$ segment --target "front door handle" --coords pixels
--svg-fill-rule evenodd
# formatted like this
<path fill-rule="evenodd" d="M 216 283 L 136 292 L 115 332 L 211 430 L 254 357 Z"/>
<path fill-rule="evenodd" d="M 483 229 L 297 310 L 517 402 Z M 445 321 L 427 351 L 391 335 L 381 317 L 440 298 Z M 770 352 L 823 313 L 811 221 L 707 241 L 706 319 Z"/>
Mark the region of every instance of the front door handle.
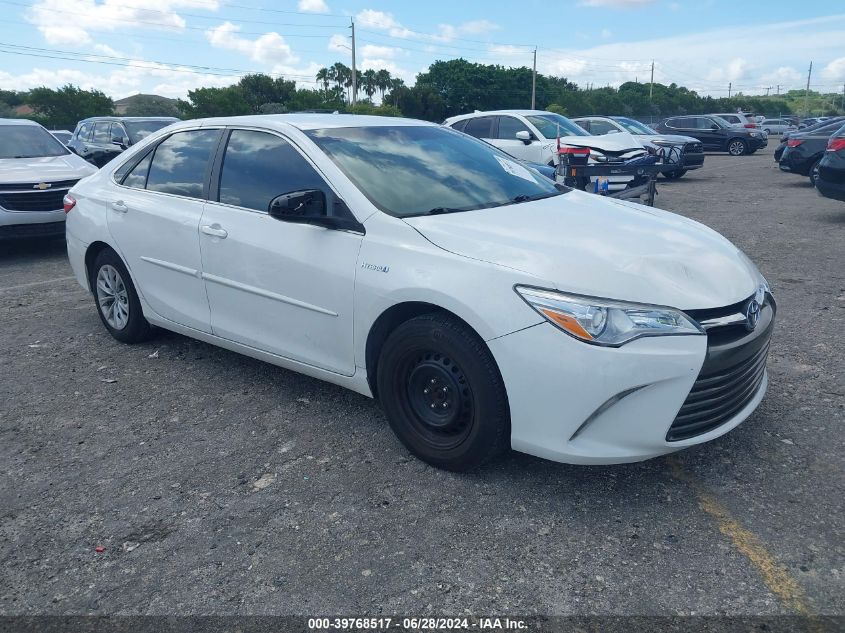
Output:
<path fill-rule="evenodd" d="M 224 239 L 228 236 L 228 232 L 216 223 L 212 225 L 203 225 L 200 230 L 205 234 L 223 239 Z"/>
<path fill-rule="evenodd" d="M 128 213 L 128 208 L 122 200 L 119 200 L 112 202 L 111 207 L 114 211 L 121 213 Z"/>

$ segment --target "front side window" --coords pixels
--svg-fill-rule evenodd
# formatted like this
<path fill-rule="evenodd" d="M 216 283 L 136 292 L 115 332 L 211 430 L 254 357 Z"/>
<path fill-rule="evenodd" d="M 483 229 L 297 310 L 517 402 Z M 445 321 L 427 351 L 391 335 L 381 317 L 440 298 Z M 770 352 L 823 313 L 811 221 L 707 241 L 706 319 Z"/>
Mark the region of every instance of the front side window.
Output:
<path fill-rule="evenodd" d="M 553 139 L 559 136 L 584 136 L 589 135 L 585 130 L 566 117 L 555 113 L 550 112 L 545 114 L 525 116 L 527 120 L 536 127 L 542 136 L 547 139 Z"/>
<path fill-rule="evenodd" d="M 204 185 L 210 158 L 219 138 L 220 131 L 215 129 L 206 129 L 174 133 L 157 146 L 150 165 L 146 188 L 150 190 L 193 198 L 202 198 L 204 194 Z"/>
<path fill-rule="evenodd" d="M 111 122 L 107 121 L 101 121 L 94 123 L 93 142 L 99 144 L 106 144 L 110 143 L 111 136 L 110 135 Z"/>
<path fill-rule="evenodd" d="M 505 140 L 515 140 L 517 133 L 522 131 L 530 133 L 529 129 L 520 121 L 514 117 L 507 116 L 503 116 L 499 118 L 497 138 Z"/>
<path fill-rule="evenodd" d="M 90 136 L 93 126 L 89 121 L 84 123 L 80 123 L 77 129 L 76 134 L 76 138 L 81 141 L 86 142 L 90 140 Z"/>
<path fill-rule="evenodd" d="M 228 141 L 221 170 L 218 200 L 222 203 L 266 212 L 271 201 L 279 195 L 301 190 L 318 189 L 327 192 L 328 187 L 322 178 L 288 141 L 270 133 L 248 130 L 233 130 Z"/>
<path fill-rule="evenodd" d="M 646 134 L 650 135 L 657 134 L 657 131 L 647 125 L 636 120 L 624 117 L 618 117 L 614 120 L 632 134 Z"/>
<path fill-rule="evenodd" d="M 590 126 L 590 130 L 593 135 L 605 135 L 612 132 L 618 132 L 616 126 L 604 120 L 595 119 L 591 121 Z"/>
<path fill-rule="evenodd" d="M 65 155 L 68 151 L 61 142 L 40 125 L 0 125 L 0 159 L 15 158 L 30 158 Z"/>
<path fill-rule="evenodd" d="M 501 151 L 488 144 L 446 128 L 424 125 L 389 125 L 385 126 L 316 129 L 306 132 L 317 145 L 373 204 L 387 213 L 400 217 L 462 211 L 508 205 L 561 194 L 567 190 Z"/>

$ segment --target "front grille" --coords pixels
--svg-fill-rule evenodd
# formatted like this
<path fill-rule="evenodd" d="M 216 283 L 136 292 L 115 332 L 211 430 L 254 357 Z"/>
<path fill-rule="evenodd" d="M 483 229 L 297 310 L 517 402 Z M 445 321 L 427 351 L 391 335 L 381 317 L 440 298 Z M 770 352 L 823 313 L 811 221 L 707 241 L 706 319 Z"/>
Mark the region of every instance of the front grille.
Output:
<path fill-rule="evenodd" d="M 703 145 L 700 143 L 687 143 L 684 148 L 686 153 L 703 153 Z"/>
<path fill-rule="evenodd" d="M 30 224 L 21 224 L 0 226 L 0 239 L 11 238 L 44 237 L 64 235 L 65 221 Z"/>
<path fill-rule="evenodd" d="M 37 191 L 21 193 L 0 193 L 0 206 L 11 211 L 53 211 L 63 209 L 63 198 L 69 189 L 66 187 L 61 189 L 50 189 L 43 191 Z"/>
<path fill-rule="evenodd" d="M 731 325 L 707 331 L 708 345 L 706 356 L 698 377 L 667 433 L 666 440 L 670 442 L 688 439 L 708 432 L 729 421 L 741 411 L 756 395 L 764 378 L 770 338 L 773 330 L 776 304 L 769 294 L 760 312 L 760 317 L 756 328 L 750 332 L 743 326 Z M 702 316 L 722 316 L 748 304 L 748 300 L 718 310 L 700 311 L 692 317 L 699 321 Z"/>
<path fill-rule="evenodd" d="M 44 184 L 44 181 L 40 182 L 20 183 L 0 183 L 0 192 L 12 191 L 19 192 L 39 191 L 38 186 L 40 184 Z M 66 180 L 64 181 L 47 182 L 51 185 L 51 189 L 68 189 L 75 185 L 78 180 Z"/>

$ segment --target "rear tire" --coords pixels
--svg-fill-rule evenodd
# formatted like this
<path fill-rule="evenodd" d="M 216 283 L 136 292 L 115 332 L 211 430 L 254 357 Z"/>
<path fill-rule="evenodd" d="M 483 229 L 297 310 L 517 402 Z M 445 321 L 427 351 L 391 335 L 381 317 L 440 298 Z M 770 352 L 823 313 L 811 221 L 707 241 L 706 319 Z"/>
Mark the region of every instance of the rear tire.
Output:
<path fill-rule="evenodd" d="M 684 176 L 687 172 L 687 170 L 682 169 L 670 172 L 664 172 L 664 176 L 666 179 L 673 180 L 679 179 Z"/>
<path fill-rule="evenodd" d="M 728 141 L 727 148 L 728 153 L 733 156 L 740 156 L 746 154 L 748 151 L 748 143 L 744 140 L 740 138 L 736 138 Z"/>
<path fill-rule="evenodd" d="M 810 169 L 808 176 L 811 184 L 814 188 L 819 175 L 819 166 L 822 159 L 818 159 L 813 165 Z"/>
<path fill-rule="evenodd" d="M 91 271 L 91 284 L 98 313 L 103 324 L 112 336 L 119 341 L 130 344 L 141 342 L 149 338 L 151 331 L 150 325 L 144 317 L 138 296 L 128 271 L 117 253 L 110 248 L 106 248 L 97 255 Z"/>
<path fill-rule="evenodd" d="M 509 448 L 510 440 L 509 406 L 505 387 L 496 363 L 483 340 L 462 322 L 451 316 L 434 313 L 415 317 L 398 326 L 388 337 L 381 350 L 377 372 L 377 387 L 381 403 L 393 431 L 410 452 L 431 465 L 448 470 L 463 471 L 474 469 Z"/>

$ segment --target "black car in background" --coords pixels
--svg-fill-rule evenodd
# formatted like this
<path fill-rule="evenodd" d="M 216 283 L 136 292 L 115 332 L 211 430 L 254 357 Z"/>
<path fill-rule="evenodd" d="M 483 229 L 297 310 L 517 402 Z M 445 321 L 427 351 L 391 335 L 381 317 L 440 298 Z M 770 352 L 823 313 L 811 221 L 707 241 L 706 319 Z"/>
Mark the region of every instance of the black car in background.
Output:
<path fill-rule="evenodd" d="M 750 154 L 766 146 L 768 142 L 763 132 L 758 130 L 738 127 L 733 126 L 719 117 L 710 115 L 688 115 L 668 118 L 654 126 L 657 131 L 663 134 L 677 134 L 695 137 L 701 141 L 705 151 L 724 151 L 734 156 Z"/>
<path fill-rule="evenodd" d="M 821 195 L 834 199 L 845 201 L 845 124 L 829 138 L 827 147 L 818 167 L 818 174 L 814 184 Z"/>
<path fill-rule="evenodd" d="M 845 116 L 839 116 L 830 119 L 799 130 L 786 133 L 781 137 L 780 143 L 774 153 L 774 159 L 776 162 L 780 162 L 783 153 L 787 146 L 788 141 L 791 135 L 797 134 L 801 134 L 814 131 L 818 129 L 838 122 L 840 125 L 845 124 Z"/>
<path fill-rule="evenodd" d="M 811 184 L 815 184 L 819 166 L 828 144 L 828 140 L 843 126 L 842 121 L 828 122 L 811 130 L 803 130 L 790 134 L 785 148 L 779 160 L 779 167 L 783 171 L 809 177 Z"/>
<path fill-rule="evenodd" d="M 96 166 L 101 167 L 132 145 L 154 132 L 179 120 L 172 117 L 92 117 L 79 122 L 68 145 L 69 149 Z"/>

